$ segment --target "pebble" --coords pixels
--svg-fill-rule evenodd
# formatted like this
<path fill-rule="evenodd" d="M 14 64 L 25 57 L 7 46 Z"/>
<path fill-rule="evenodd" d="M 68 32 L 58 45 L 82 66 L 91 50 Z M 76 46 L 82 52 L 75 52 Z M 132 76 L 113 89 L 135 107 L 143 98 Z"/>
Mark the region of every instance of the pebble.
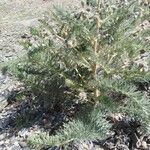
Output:
<path fill-rule="evenodd" d="M 2 139 L 3 141 L 8 135 L 8 133 L 4 133 L 0 134 L 0 146 L 2 141 L 3 143 Z"/>
<path fill-rule="evenodd" d="M 8 150 L 22 150 L 22 149 L 18 143 L 14 143 L 11 147 L 8 148 Z"/>
<path fill-rule="evenodd" d="M 22 148 L 26 148 L 27 147 L 27 143 L 25 142 L 19 142 L 19 144 L 21 147 Z"/>
<path fill-rule="evenodd" d="M 141 147 L 143 150 L 147 150 L 148 148 L 148 146 L 146 142 L 144 141 L 142 141 L 141 146 Z"/>
<path fill-rule="evenodd" d="M 99 146 L 95 146 L 94 149 L 95 150 L 105 150 Z"/>
<path fill-rule="evenodd" d="M 26 139 L 27 138 L 29 133 L 27 129 L 25 128 L 23 129 L 18 132 L 18 136 L 23 138 Z"/>
<path fill-rule="evenodd" d="M 0 150 L 5 150 L 6 149 L 6 145 L 4 144 L 0 144 Z"/>

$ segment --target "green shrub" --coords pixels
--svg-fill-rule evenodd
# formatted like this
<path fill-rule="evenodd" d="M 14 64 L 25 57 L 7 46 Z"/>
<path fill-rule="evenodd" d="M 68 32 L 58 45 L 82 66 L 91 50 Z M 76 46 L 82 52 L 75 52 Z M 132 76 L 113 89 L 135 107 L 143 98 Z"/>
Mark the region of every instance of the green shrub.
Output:
<path fill-rule="evenodd" d="M 150 127 L 150 111 L 149 98 L 146 92 L 142 91 L 138 91 L 137 83 L 145 82 L 149 82 L 150 78 L 150 74 L 144 67 L 144 65 L 138 65 L 135 61 L 142 51 L 143 50 L 148 52 L 149 44 L 146 39 L 150 30 L 148 29 L 140 30 L 140 25 L 148 15 L 147 11 L 140 6 L 136 0 L 117 3 L 117 0 L 101 1 L 87 1 L 85 5 L 83 1 L 81 10 L 66 10 L 57 8 L 52 12 L 52 18 L 46 17 L 40 20 L 41 26 L 37 29 L 31 29 L 32 39 L 24 42 L 24 46 L 27 51 L 27 60 L 19 65 L 18 68 L 20 72 L 19 76 L 22 81 L 33 90 L 34 94 L 39 96 L 39 98 L 52 103 L 64 102 L 67 98 L 64 95 L 64 89 L 70 88 L 75 101 L 89 103 L 96 108 L 100 104 L 101 106 L 103 102 L 106 106 L 110 105 L 103 100 L 108 99 L 110 103 L 115 103 L 116 112 L 120 112 L 124 115 L 130 116 L 139 120 L 143 123 L 143 127 L 147 129 Z M 110 108 L 109 112 L 113 111 Z"/>
<path fill-rule="evenodd" d="M 86 113 L 79 118 L 64 124 L 63 129 L 58 130 L 56 134 L 56 135 L 49 136 L 49 134 L 45 132 L 38 135 L 34 135 L 30 137 L 29 136 L 28 142 L 31 146 L 35 148 L 39 148 L 41 146 L 55 146 L 62 147 L 66 146 L 66 147 L 71 143 L 69 142 L 74 142 L 74 144 L 76 144 L 80 142 L 88 141 L 97 139 L 101 139 L 106 138 L 106 136 L 110 127 L 111 126 L 107 123 L 109 122 L 105 120 L 103 112 L 100 112 L 99 109 L 95 109 L 88 114 Z"/>

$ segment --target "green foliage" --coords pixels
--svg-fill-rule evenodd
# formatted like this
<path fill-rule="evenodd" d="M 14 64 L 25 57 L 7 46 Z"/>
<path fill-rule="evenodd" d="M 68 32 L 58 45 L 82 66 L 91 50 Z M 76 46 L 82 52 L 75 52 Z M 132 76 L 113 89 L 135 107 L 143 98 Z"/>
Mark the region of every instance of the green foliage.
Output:
<path fill-rule="evenodd" d="M 99 109 L 95 109 L 90 113 L 89 111 L 88 115 L 86 112 L 82 117 L 83 118 L 79 117 L 77 119 L 65 124 L 64 125 L 63 129 L 57 131 L 56 135 L 50 136 L 49 137 L 48 133 L 43 133 L 39 135 L 35 135 L 30 137 L 28 140 L 29 143 L 35 148 L 35 147 L 38 148 L 43 145 L 43 146 L 47 145 L 50 146 L 54 146 L 54 145 L 59 147 L 68 145 L 71 141 L 72 142 L 76 143 L 84 141 L 99 139 L 102 139 L 106 137 L 106 134 L 110 126 L 106 120 L 105 120 L 103 112 L 99 111 Z"/>
<path fill-rule="evenodd" d="M 150 82 L 150 72 L 146 71 L 143 65 L 138 65 L 136 62 L 137 57 L 140 55 L 142 50 L 149 53 L 149 44 L 146 39 L 149 32 L 149 28 L 142 30 L 140 29 L 140 25 L 145 19 L 149 17 L 147 9 L 143 9 L 136 0 L 128 1 L 119 3 L 115 0 L 98 1 L 94 0 L 90 1 L 88 0 L 85 4 L 83 1 L 81 10 L 64 10 L 57 8 L 52 13 L 52 17 L 50 20 L 47 16 L 43 19 L 39 20 L 41 23 L 40 29 L 31 29 L 32 40 L 27 40 L 24 42 L 24 46 L 27 51 L 27 59 L 25 62 L 21 62 L 18 68 L 20 72 L 19 76 L 22 81 L 34 91 L 32 92 L 41 99 L 43 99 L 52 103 L 64 102 L 66 99 L 63 90 L 67 88 L 71 89 L 74 99 L 80 102 L 90 103 L 96 107 L 99 102 L 103 106 L 107 106 L 105 100 L 109 100 L 109 102 L 113 107 L 107 107 L 101 108 L 106 114 L 109 112 L 119 112 L 137 119 L 140 120 L 143 125 L 144 129 L 148 129 L 150 125 L 150 112 L 149 97 L 147 93 L 139 90 L 136 83 L 146 82 Z M 85 125 L 82 121 L 74 121 L 66 125 L 64 130 L 54 137 L 50 137 L 46 143 L 52 145 L 55 141 L 58 137 L 58 141 L 63 141 L 72 139 L 96 138 L 101 137 L 99 133 L 103 131 L 105 123 L 105 121 L 97 124 L 95 124 L 100 118 L 94 118 L 94 123 L 91 121 Z M 69 129 L 73 128 L 76 132 L 74 133 Z M 69 96 L 69 100 L 73 100 Z"/>
<path fill-rule="evenodd" d="M 100 85 L 102 90 L 110 93 L 112 94 L 108 95 L 114 100 L 119 102 L 116 105 L 122 109 L 120 112 L 127 114 L 129 116 L 142 122 L 144 128 L 145 126 L 149 131 L 150 119 L 150 106 L 149 108 L 150 99 L 148 95 L 148 94 L 140 92 L 142 91 L 137 91 L 137 87 L 134 85 L 130 83 L 124 81 L 114 80 L 103 80 L 98 83 L 98 85 Z M 122 104 L 119 104 L 120 103 Z"/>

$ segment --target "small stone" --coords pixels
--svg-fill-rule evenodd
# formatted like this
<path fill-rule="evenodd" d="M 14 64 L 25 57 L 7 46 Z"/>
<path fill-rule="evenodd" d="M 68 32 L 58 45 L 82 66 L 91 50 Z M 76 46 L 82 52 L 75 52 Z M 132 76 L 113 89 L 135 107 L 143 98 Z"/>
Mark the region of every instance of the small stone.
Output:
<path fill-rule="evenodd" d="M 4 134 L 0 134 L 0 145 L 2 141 L 2 140 L 6 138 L 7 137 L 7 133 L 2 133 Z"/>
<path fill-rule="evenodd" d="M 5 142 L 6 145 L 10 144 L 10 140 L 8 139 L 6 139 Z"/>
<path fill-rule="evenodd" d="M 24 147 L 24 148 L 21 149 L 23 150 L 32 150 L 28 147 Z"/>
<path fill-rule="evenodd" d="M 97 146 L 94 146 L 94 150 L 105 150 L 99 146 L 95 145 Z"/>
<path fill-rule="evenodd" d="M 117 146 L 117 149 L 122 150 L 129 150 L 128 146 L 124 145 L 125 144 L 121 144 Z"/>
<path fill-rule="evenodd" d="M 26 129 L 22 129 L 22 130 L 18 132 L 18 136 L 20 137 L 27 138 L 28 136 L 28 130 Z"/>
<path fill-rule="evenodd" d="M 22 149 L 18 143 L 19 142 L 15 142 L 12 146 L 8 147 L 8 150 L 22 150 Z"/>
<path fill-rule="evenodd" d="M 114 143 L 110 142 L 110 143 L 105 142 L 107 143 L 105 143 L 109 150 L 110 149 L 114 149 L 115 147 Z"/>
<path fill-rule="evenodd" d="M 143 150 L 147 150 L 148 148 L 148 146 L 146 142 L 144 141 L 142 141 L 141 146 L 141 147 Z"/>
<path fill-rule="evenodd" d="M 0 150 L 5 150 L 6 149 L 6 145 L 4 144 L 0 144 Z"/>
<path fill-rule="evenodd" d="M 92 142 L 84 142 L 80 144 L 79 145 L 79 149 L 84 150 L 92 150 L 94 146 Z"/>
<path fill-rule="evenodd" d="M 19 145 L 23 148 L 27 147 L 27 143 L 25 142 L 19 142 Z"/>

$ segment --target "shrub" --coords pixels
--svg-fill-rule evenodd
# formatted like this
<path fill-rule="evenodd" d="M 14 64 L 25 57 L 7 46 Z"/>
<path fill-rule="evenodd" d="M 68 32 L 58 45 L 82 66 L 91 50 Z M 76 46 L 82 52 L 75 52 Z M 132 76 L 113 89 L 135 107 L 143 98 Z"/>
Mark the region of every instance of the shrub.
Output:
<path fill-rule="evenodd" d="M 137 57 L 143 52 L 148 52 L 149 45 L 146 39 L 150 29 L 141 30 L 140 25 L 148 15 L 147 11 L 140 6 L 137 1 L 123 1 L 119 3 L 115 0 L 104 1 L 88 0 L 82 3 L 82 8 L 78 10 L 64 10 L 56 7 L 52 14 L 52 18 L 46 17 L 40 20 L 41 26 L 37 29 L 33 28 L 31 29 L 32 39 L 27 40 L 23 43 L 26 50 L 27 48 L 27 59 L 18 66 L 20 72 L 19 77 L 27 86 L 31 87 L 35 95 L 38 95 L 40 99 L 44 99 L 50 103 L 58 103 L 66 100 L 66 94 L 64 97 L 64 89 L 70 89 L 74 96 L 74 100 L 83 103 L 88 103 L 95 108 L 103 103 L 107 106 L 111 103 L 115 104 L 115 111 L 139 120 L 143 123 L 144 128 L 148 129 L 150 125 L 150 107 L 148 94 L 144 91 L 139 91 L 136 83 L 149 82 L 150 78 L 150 74 L 143 64 L 136 63 Z M 106 98 L 109 102 L 109 104 L 104 101 Z M 111 112 L 111 109 L 106 112 Z"/>
<path fill-rule="evenodd" d="M 45 132 L 38 135 L 34 135 L 30 137 L 29 136 L 28 142 L 32 147 L 37 148 L 41 147 L 42 146 L 48 146 L 67 147 L 72 142 L 74 142 L 74 144 L 78 144 L 80 142 L 88 141 L 97 139 L 101 139 L 105 138 L 108 132 L 108 130 L 110 127 L 110 126 L 106 120 L 105 120 L 103 112 L 101 112 L 97 109 L 95 109 L 88 114 L 86 113 L 81 117 L 70 122 L 64 124 L 63 129 L 58 130 L 56 134 L 56 135 L 49 136 L 49 134 Z"/>

